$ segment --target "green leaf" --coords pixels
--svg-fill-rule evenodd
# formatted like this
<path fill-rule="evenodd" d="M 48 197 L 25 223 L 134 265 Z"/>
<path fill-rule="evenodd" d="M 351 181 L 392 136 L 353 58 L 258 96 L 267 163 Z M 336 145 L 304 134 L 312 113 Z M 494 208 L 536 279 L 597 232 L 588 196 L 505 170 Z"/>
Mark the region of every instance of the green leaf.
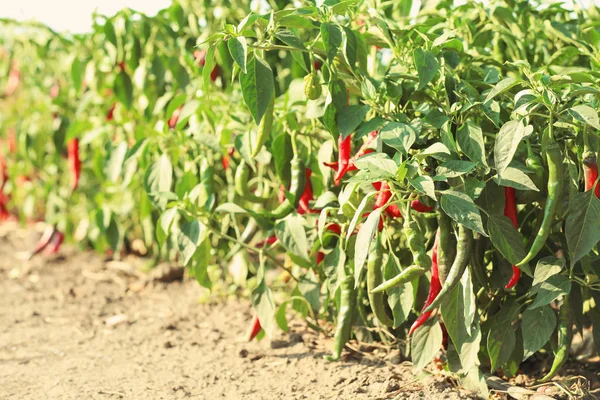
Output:
<path fill-rule="evenodd" d="M 510 166 L 505 169 L 500 178 L 497 176 L 493 177 L 495 182 L 504 186 L 512 187 L 518 190 L 528 190 L 539 191 L 535 184 L 529 176 L 524 172 L 519 169 Z"/>
<path fill-rule="evenodd" d="M 411 126 L 403 123 L 395 122 L 390 122 L 380 130 L 380 136 L 384 143 L 400 151 L 406 155 L 416 140 L 416 132 Z"/>
<path fill-rule="evenodd" d="M 509 90 L 513 87 L 520 84 L 522 82 L 520 79 L 513 77 L 508 77 L 497 83 L 495 87 L 489 92 L 486 98 L 483 102 L 485 104 L 498 95 L 503 93 Z"/>
<path fill-rule="evenodd" d="M 545 306 L 534 309 L 528 309 L 524 311 L 522 324 L 523 328 L 523 344 L 524 352 L 523 361 L 525 360 L 542 348 L 549 340 L 556 326 L 556 315 L 550 306 Z"/>
<path fill-rule="evenodd" d="M 487 227 L 490 239 L 495 249 L 497 249 L 511 264 L 515 265 L 525 258 L 527 253 L 523 244 L 523 239 L 521 234 L 513 225 L 509 218 L 502 215 L 489 215 Z M 524 269 L 529 267 L 524 266 Z"/>
<path fill-rule="evenodd" d="M 551 303 L 560 297 L 569 293 L 571 289 L 571 283 L 568 277 L 561 275 L 553 275 L 543 282 L 542 282 L 537 286 L 533 288 L 533 292 L 538 294 L 537 295 L 534 301 L 527 309 L 533 309 L 545 306 Z"/>
<path fill-rule="evenodd" d="M 478 394 L 479 398 L 485 399 L 489 398 L 489 392 L 485 376 L 478 366 L 474 366 L 468 370 L 465 375 L 460 381 L 460 384 L 466 389 Z"/>
<path fill-rule="evenodd" d="M 273 321 L 275 314 L 275 305 L 271 291 L 267 285 L 264 276 L 264 271 L 259 284 L 253 291 L 252 294 L 252 303 L 257 312 L 260 323 L 267 336 L 271 336 L 274 325 Z"/>
<path fill-rule="evenodd" d="M 494 371 L 499 367 L 501 367 L 510 360 L 512 354 L 516 344 L 516 340 L 515 329 L 513 325 L 514 320 L 518 318 L 518 314 L 520 310 L 520 306 L 516 301 L 509 299 L 502 307 L 502 311 L 493 316 L 487 338 L 487 348 L 491 363 L 491 370 Z"/>
<path fill-rule="evenodd" d="M 538 261 L 534 274 L 534 279 L 531 287 L 535 287 L 546 281 L 551 277 L 561 272 L 565 267 L 565 260 L 557 258 L 553 256 L 549 256 L 543 258 Z"/>
<path fill-rule="evenodd" d="M 300 39 L 296 35 L 296 34 L 291 31 L 286 29 L 287 30 L 281 30 L 277 32 L 275 36 L 283 42 L 288 45 L 297 49 L 302 50 L 306 49 L 304 45 Z"/>
<path fill-rule="evenodd" d="M 207 50 L 205 57 L 205 64 L 202 70 L 203 80 L 205 90 L 210 94 L 210 86 L 212 81 L 211 76 L 212 71 L 216 65 L 215 57 L 214 56 L 215 50 L 215 46 L 211 45 Z"/>
<path fill-rule="evenodd" d="M 568 213 L 566 218 L 565 233 L 570 256 L 570 263 L 573 265 L 592 250 L 600 240 L 600 201 L 594 194 L 594 190 L 590 190 L 582 193 L 575 193 L 570 197 Z"/>
<path fill-rule="evenodd" d="M 114 87 L 114 91 L 115 95 L 120 103 L 124 105 L 127 109 L 131 109 L 133 102 L 133 85 L 130 77 L 125 71 L 121 71 L 116 77 Z"/>
<path fill-rule="evenodd" d="M 422 50 L 421 48 L 416 48 L 413 53 L 413 57 L 415 65 L 419 79 L 419 84 L 416 90 L 422 90 L 426 85 L 432 81 L 438 72 L 440 66 L 435 56 L 431 52 Z"/>
<path fill-rule="evenodd" d="M 344 139 L 352 133 L 364 120 L 366 116 L 370 110 L 370 106 L 366 105 L 352 105 L 343 108 L 338 111 L 336 118 L 338 126 L 339 133 L 342 134 Z"/>
<path fill-rule="evenodd" d="M 462 152 L 471 160 L 478 163 L 483 166 L 487 167 L 487 163 L 484 144 L 482 129 L 471 121 L 467 121 L 467 123 L 461 126 L 456 132 L 457 142 Z"/>
<path fill-rule="evenodd" d="M 363 267 L 368 257 L 370 246 L 376 232 L 381 214 L 382 208 L 379 208 L 370 213 L 366 220 L 361 227 L 357 235 L 354 257 L 354 268 L 355 284 L 357 284 Z"/>
<path fill-rule="evenodd" d="M 170 192 L 172 184 L 173 166 L 166 155 L 162 155 L 160 158 L 151 164 L 146 173 L 145 180 L 145 190 L 152 199 L 160 193 Z M 161 206 L 163 209 L 166 204 L 167 203 L 161 202 Z"/>
<path fill-rule="evenodd" d="M 330 62 L 334 59 L 338 52 L 342 44 L 343 39 L 342 34 L 341 28 L 337 25 L 329 22 L 324 22 L 326 23 L 321 24 L 320 31 L 327 55 L 327 57 Z"/>
<path fill-rule="evenodd" d="M 586 123 L 595 129 L 600 130 L 600 121 L 598 116 L 598 112 L 591 107 L 586 105 L 578 105 L 568 110 L 569 114 L 570 114 L 577 120 Z"/>
<path fill-rule="evenodd" d="M 441 193 L 440 204 L 445 213 L 454 220 L 459 223 L 472 230 L 480 233 L 484 236 L 488 237 L 483 228 L 483 224 L 479 210 L 476 206 L 472 199 L 465 194 L 457 191 L 448 190 Z"/>
<path fill-rule="evenodd" d="M 228 48 L 232 58 L 238 64 L 240 68 L 245 74 L 247 73 L 246 66 L 247 55 L 248 51 L 247 48 L 246 37 L 241 36 L 230 38 L 227 42 Z"/>
<path fill-rule="evenodd" d="M 455 178 L 461 176 L 470 172 L 476 167 L 476 163 L 471 161 L 457 160 L 449 160 L 451 161 L 442 162 L 436 169 L 436 178 Z"/>
<path fill-rule="evenodd" d="M 523 139 L 525 132 L 525 126 L 519 121 L 510 121 L 505 123 L 497 134 L 494 146 L 494 162 L 499 175 L 501 176 L 512 160 L 519 144 Z"/>
<path fill-rule="evenodd" d="M 177 244 L 182 257 L 182 262 L 184 266 L 187 266 L 199 245 L 204 239 L 206 232 L 204 225 L 200 222 L 196 220 L 192 220 L 181 225 L 180 230 L 177 236 Z"/>
<path fill-rule="evenodd" d="M 357 60 L 358 42 L 354 33 L 352 30 L 346 27 L 343 27 L 343 54 L 346 61 L 351 68 L 354 68 Z"/>
<path fill-rule="evenodd" d="M 282 245 L 293 254 L 307 261 L 308 253 L 308 243 L 302 217 L 292 215 L 278 222 L 275 226 L 275 234 Z"/>
<path fill-rule="evenodd" d="M 418 176 L 413 179 L 408 179 L 411 186 L 412 186 L 420 192 L 424 194 L 437 201 L 435 194 L 435 188 L 433 180 L 430 176 L 425 175 L 423 176 Z"/>
<path fill-rule="evenodd" d="M 411 355 L 413 363 L 413 368 L 416 370 L 421 370 L 430 363 L 439 351 L 441 349 L 443 336 L 441 327 L 437 319 L 431 318 L 414 332 L 411 342 Z"/>
<path fill-rule="evenodd" d="M 268 64 L 256 55 L 251 59 L 247 66 L 247 73 L 240 75 L 240 83 L 244 100 L 250 111 L 257 125 L 259 124 L 268 107 L 274 92 L 273 73 Z"/>
<path fill-rule="evenodd" d="M 204 238 L 198 246 L 194 255 L 191 261 L 191 270 L 195 278 L 200 285 L 208 289 L 212 289 L 212 283 L 210 280 L 208 273 L 208 268 L 211 257 L 211 243 L 208 235 L 204 235 Z"/>
<path fill-rule="evenodd" d="M 162 213 L 159 219 L 157 226 L 156 232 L 158 241 L 160 246 L 162 246 L 167 238 L 171 232 L 171 227 L 178 213 L 178 209 L 174 207 L 169 209 L 168 209 Z"/>
<path fill-rule="evenodd" d="M 481 339 L 481 333 L 478 321 L 475 318 L 475 298 L 472 283 L 470 277 L 469 269 L 467 269 L 461 278 L 461 282 L 452 292 L 448 300 L 442 303 L 441 308 L 441 313 L 449 335 L 458 353 L 463 370 L 467 370 L 474 366 L 478 365 L 478 358 L 479 346 Z"/>
<path fill-rule="evenodd" d="M 116 146 L 113 147 L 105 169 L 105 173 L 108 180 L 113 183 L 117 183 L 118 180 L 121 175 L 123 164 L 128 150 L 128 146 L 126 142 L 123 142 Z"/>
<path fill-rule="evenodd" d="M 311 269 L 304 275 L 300 279 L 298 283 L 298 290 L 311 306 L 314 311 L 318 312 L 320 308 L 320 289 L 319 282 L 318 278 L 313 270 Z"/>

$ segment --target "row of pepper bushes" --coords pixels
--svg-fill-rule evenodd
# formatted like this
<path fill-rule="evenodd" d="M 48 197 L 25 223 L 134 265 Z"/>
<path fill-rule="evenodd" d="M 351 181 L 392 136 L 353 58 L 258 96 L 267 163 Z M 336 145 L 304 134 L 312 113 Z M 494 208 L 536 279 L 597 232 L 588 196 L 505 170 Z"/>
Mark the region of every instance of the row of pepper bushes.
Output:
<path fill-rule="evenodd" d="M 57 252 L 63 237 L 116 258 L 131 252 L 184 264 L 203 287 L 250 295 L 256 310 L 249 338 L 270 334 L 276 326 L 286 331 L 290 313 L 303 316 L 312 328 L 334 333 L 332 360 L 338 360 L 351 337 L 363 342 L 379 340 L 411 357 L 416 370 L 423 368 L 442 352 L 444 369 L 456 375 L 463 385 L 486 396 L 485 374 L 515 377 L 523 361 L 553 357 L 552 367 L 539 376 L 541 381 L 553 379 L 567 360 L 573 335 L 592 331 L 598 350 L 600 327 L 599 188 L 597 166 L 600 94 L 600 16 L 598 8 L 568 10 L 562 3 L 544 6 L 525 1 L 504 0 L 455 6 L 443 0 L 415 8 L 410 0 L 373 5 L 356 1 L 294 4 L 281 0 L 254 10 L 241 2 L 202 4 L 179 2 L 151 17 L 126 9 L 111 18 L 95 15 L 91 34 L 61 35 L 43 26 L 5 21 L 0 66 L 6 78 L 0 109 L 3 178 L 0 217 L 44 220 L 49 228 L 32 254 Z"/>

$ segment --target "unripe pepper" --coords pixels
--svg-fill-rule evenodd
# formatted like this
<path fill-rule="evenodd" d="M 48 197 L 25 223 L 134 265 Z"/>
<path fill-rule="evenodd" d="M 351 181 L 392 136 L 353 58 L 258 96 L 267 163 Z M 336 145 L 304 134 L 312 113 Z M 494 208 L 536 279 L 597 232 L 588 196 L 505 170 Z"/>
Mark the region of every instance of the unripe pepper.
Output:
<path fill-rule="evenodd" d="M 383 325 L 390 327 L 394 325 L 393 317 L 388 307 L 386 307 L 386 298 L 385 294 L 381 292 L 377 293 L 372 292 L 374 289 L 383 283 L 383 246 L 381 242 L 380 234 L 378 234 L 374 240 L 373 247 L 368 256 L 367 269 L 367 286 L 369 302 L 375 318 Z"/>
<path fill-rule="evenodd" d="M 322 89 L 318 77 L 316 73 L 310 73 L 304 77 L 304 92 L 306 96 L 309 100 L 315 100 L 319 98 L 322 93 Z"/>
<path fill-rule="evenodd" d="M 337 325 L 334 337 L 334 346 L 332 354 L 333 355 L 325 357 L 330 361 L 335 361 L 339 359 L 345 345 L 351 336 L 352 330 L 352 324 L 357 304 L 357 293 L 353 276 L 349 275 L 343 279 L 340 288 L 341 292 L 340 307 L 338 311 Z"/>

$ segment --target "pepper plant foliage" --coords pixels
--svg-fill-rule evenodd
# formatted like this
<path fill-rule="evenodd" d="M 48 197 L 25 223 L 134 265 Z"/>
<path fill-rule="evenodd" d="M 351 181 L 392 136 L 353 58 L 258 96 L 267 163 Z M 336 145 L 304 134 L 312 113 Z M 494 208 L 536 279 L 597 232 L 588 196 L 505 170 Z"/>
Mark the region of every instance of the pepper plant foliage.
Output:
<path fill-rule="evenodd" d="M 312 328 L 332 331 L 335 341 L 331 359 L 339 359 L 347 340 L 384 340 L 412 358 L 415 368 L 424 368 L 441 350 L 448 370 L 456 373 L 464 385 L 485 395 L 485 374 L 515 375 L 521 362 L 537 354 L 555 359 L 545 380 L 557 373 L 567 357 L 572 335 L 592 328 L 600 351 L 600 188 L 597 167 L 600 95 L 600 9 L 570 10 L 563 5 L 511 0 L 455 5 L 448 1 L 431 1 L 418 8 L 409 1 L 378 3 L 363 1 L 276 2 L 252 10 L 247 2 L 228 2 L 228 6 L 179 0 L 153 18 L 127 9 L 112 17 L 96 16 L 91 34 L 62 35 L 40 26 L 2 21 L 0 69 L 9 83 L 0 88 L 1 161 L 0 218 L 9 211 L 23 220 L 41 218 L 74 241 L 117 258 L 126 251 L 185 264 L 201 285 L 219 292 L 231 287 L 250 294 L 264 332 L 286 328 L 290 310 L 305 317 Z M 67 146 L 78 138 L 82 180 L 74 186 Z"/>

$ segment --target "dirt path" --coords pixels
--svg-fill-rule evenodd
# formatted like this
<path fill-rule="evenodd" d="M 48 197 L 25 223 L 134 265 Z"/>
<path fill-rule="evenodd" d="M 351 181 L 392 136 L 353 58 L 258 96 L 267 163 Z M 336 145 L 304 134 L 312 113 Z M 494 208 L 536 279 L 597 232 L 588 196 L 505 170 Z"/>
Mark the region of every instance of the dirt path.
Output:
<path fill-rule="evenodd" d="M 300 321 L 292 323 L 292 332 L 272 340 L 249 343 L 242 341 L 252 314 L 246 301 L 203 306 L 197 301 L 204 293 L 194 281 L 141 285 L 137 277 L 120 272 L 93 253 L 82 253 L 67 247 L 56 257 L 25 261 L 25 250 L 33 248 L 37 233 L 3 225 L 0 232 L 0 399 L 253 399 L 453 399 L 470 397 L 439 377 L 416 381 L 408 366 L 383 362 L 366 358 L 349 362 L 330 363 L 321 359 L 328 344 L 306 330 Z"/>

